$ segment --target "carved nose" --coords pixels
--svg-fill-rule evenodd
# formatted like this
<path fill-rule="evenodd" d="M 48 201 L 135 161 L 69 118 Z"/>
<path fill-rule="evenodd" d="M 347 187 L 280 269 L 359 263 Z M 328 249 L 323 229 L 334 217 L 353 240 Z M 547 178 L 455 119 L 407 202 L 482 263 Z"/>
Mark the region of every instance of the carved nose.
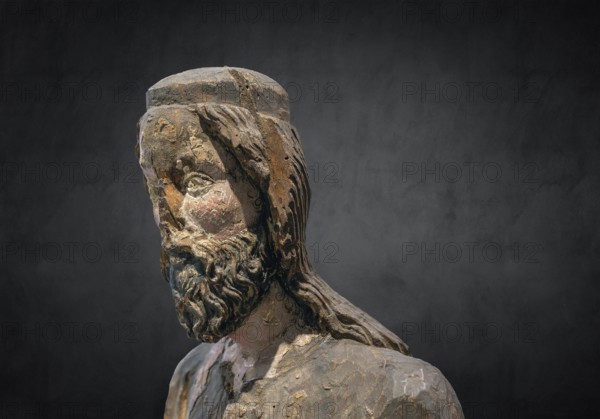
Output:
<path fill-rule="evenodd" d="M 184 225 L 183 226 L 184 220 L 179 216 L 183 198 L 183 197 L 179 191 L 175 187 L 169 179 L 162 179 L 159 181 L 158 208 L 159 228 L 163 223 L 167 223 L 171 226 L 179 230 L 183 229 Z"/>

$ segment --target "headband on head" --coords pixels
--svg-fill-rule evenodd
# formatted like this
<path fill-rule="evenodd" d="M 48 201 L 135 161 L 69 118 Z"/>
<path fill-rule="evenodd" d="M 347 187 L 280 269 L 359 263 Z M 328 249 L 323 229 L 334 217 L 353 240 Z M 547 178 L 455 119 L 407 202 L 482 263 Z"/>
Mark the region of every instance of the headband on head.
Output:
<path fill-rule="evenodd" d="M 191 105 L 203 103 L 226 104 L 243 107 L 247 109 L 287 121 L 290 117 L 287 93 L 284 88 L 271 78 L 260 73 L 247 69 L 231 67 L 209 67 L 190 70 L 166 77 L 150 87 L 146 94 L 146 103 L 147 109 L 165 105 Z"/>

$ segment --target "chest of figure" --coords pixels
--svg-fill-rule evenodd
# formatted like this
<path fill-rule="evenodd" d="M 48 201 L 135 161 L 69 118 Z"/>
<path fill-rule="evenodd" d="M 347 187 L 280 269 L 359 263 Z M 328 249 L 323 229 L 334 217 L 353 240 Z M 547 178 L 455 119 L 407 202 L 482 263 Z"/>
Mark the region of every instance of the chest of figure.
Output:
<path fill-rule="evenodd" d="M 205 390 L 199 399 L 195 402 L 191 418 L 219 418 L 270 419 L 289 418 L 297 419 L 330 418 L 374 418 L 388 399 L 388 392 L 384 380 L 373 375 L 366 374 L 359 368 L 353 368 L 351 364 L 343 363 L 338 364 L 332 369 L 330 364 L 326 369 L 320 362 L 303 364 L 273 378 L 255 380 L 244 384 L 238 395 L 231 392 L 231 383 L 227 383 L 227 375 L 215 367 L 209 375 Z"/>

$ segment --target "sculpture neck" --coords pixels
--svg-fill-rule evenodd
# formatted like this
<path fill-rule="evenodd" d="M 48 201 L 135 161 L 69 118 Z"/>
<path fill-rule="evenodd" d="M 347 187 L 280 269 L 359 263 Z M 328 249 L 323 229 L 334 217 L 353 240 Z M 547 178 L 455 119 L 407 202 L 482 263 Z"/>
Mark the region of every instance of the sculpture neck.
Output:
<path fill-rule="evenodd" d="M 235 344 L 227 347 L 222 356 L 222 364 L 228 367 L 222 370 L 224 382 L 227 382 L 233 398 L 239 395 L 244 384 L 257 379 L 276 377 L 279 363 L 289 351 L 301 352 L 309 348 L 309 344 L 315 341 L 319 336 L 316 331 L 302 325 L 301 318 L 302 311 L 295 301 L 283 290 L 276 280 L 263 299 L 239 328 L 228 336 Z"/>
<path fill-rule="evenodd" d="M 280 343 L 285 342 L 290 343 L 300 334 L 311 332 L 300 326 L 300 317 L 301 309 L 297 304 L 283 289 L 275 280 L 262 300 L 240 327 L 233 332 L 229 336 L 237 345 L 243 357 L 258 360 L 264 352 L 266 354 L 276 351 Z"/>

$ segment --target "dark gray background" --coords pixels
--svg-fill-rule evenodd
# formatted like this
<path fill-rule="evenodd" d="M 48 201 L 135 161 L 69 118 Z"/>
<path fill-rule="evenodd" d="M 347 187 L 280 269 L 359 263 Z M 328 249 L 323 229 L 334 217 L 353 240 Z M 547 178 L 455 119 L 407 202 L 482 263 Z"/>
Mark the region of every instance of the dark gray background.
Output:
<path fill-rule="evenodd" d="M 316 269 L 333 287 L 408 341 L 414 355 L 439 367 L 453 384 L 468 418 L 591 418 L 597 410 L 599 250 L 599 34 L 596 10 L 584 2 L 347 2 L 240 1 L 227 3 L 107 1 L 2 2 L 0 103 L 2 119 L 0 154 L 0 281 L 1 417 L 134 418 L 161 417 L 170 376 L 178 361 L 194 346 L 177 322 L 167 284 L 161 278 L 158 265 L 159 237 L 134 157 L 136 121 L 144 113 L 144 90 L 165 76 L 195 67 L 224 65 L 246 67 L 267 74 L 286 87 L 292 99 L 292 120 L 302 137 L 313 189 L 308 235 L 309 249 Z"/>

